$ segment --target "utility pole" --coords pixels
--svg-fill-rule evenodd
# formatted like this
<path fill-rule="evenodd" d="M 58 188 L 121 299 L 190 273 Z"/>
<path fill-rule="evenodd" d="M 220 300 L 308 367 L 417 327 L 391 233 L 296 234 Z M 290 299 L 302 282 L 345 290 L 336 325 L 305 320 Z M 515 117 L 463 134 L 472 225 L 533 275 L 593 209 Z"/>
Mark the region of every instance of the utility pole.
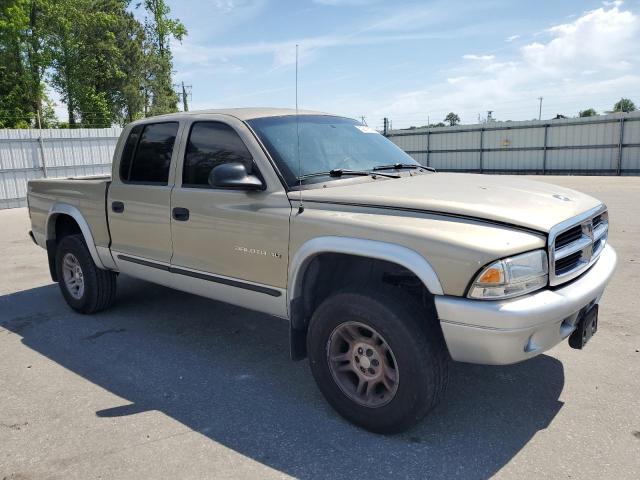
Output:
<path fill-rule="evenodd" d="M 541 95 L 539 98 L 538 96 L 539 104 L 539 120 L 541 120 L 542 104 L 543 98 Z"/>
<path fill-rule="evenodd" d="M 148 93 L 147 91 L 146 80 L 144 85 L 140 87 L 140 90 L 143 94 L 143 100 L 144 118 L 146 118 L 148 113 Z"/>
<path fill-rule="evenodd" d="M 37 113 L 37 122 L 39 135 L 38 140 L 39 145 L 42 164 L 43 175 L 46 179 L 48 175 L 46 163 L 43 143 L 42 134 L 42 129 L 40 112 L 40 108 L 38 106 Z"/>
<path fill-rule="evenodd" d="M 173 87 L 178 90 L 176 93 L 183 106 L 183 111 L 188 111 L 188 99 L 192 99 L 192 85 L 185 85 L 183 81 L 179 84 L 174 84 Z"/>
<path fill-rule="evenodd" d="M 186 91 L 185 88 L 184 81 L 181 82 L 182 88 L 182 93 L 183 107 L 183 111 L 187 112 L 188 111 L 188 107 Z"/>

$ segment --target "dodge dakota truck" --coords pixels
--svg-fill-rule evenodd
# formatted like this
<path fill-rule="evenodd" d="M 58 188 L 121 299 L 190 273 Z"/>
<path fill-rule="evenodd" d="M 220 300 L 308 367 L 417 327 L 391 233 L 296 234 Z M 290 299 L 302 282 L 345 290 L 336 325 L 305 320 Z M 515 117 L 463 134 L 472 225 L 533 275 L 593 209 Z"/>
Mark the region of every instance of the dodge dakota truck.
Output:
<path fill-rule="evenodd" d="M 616 254 L 608 242 L 608 211 L 601 201 L 576 191 L 521 178 L 438 172 L 415 161 L 381 134 L 355 120 L 318 112 L 281 109 L 233 109 L 169 114 L 127 124 L 117 144 L 110 177 L 33 180 L 28 185 L 28 200 L 32 240 L 47 251 L 50 272 L 70 308 L 87 315 L 113 305 L 119 273 L 286 319 L 289 323 L 291 358 L 309 358 L 312 373 L 323 395 L 338 413 L 354 423 L 375 432 L 390 433 L 405 430 L 426 415 L 444 395 L 451 361 L 501 365 L 527 360 L 565 340 L 580 350 L 598 329 L 598 304 L 616 265 Z"/>

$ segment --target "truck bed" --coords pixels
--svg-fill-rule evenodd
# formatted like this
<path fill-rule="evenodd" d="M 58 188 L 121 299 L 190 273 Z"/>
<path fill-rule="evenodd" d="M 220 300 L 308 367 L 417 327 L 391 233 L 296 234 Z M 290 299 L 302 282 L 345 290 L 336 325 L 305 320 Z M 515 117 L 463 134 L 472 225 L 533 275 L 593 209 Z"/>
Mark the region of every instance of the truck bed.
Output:
<path fill-rule="evenodd" d="M 47 227 L 46 223 L 50 212 L 55 209 L 56 204 L 63 203 L 76 208 L 88 223 L 96 246 L 108 247 L 110 242 L 105 205 L 108 188 L 111 181 L 111 176 L 92 176 L 90 177 L 78 177 L 62 179 L 49 179 L 33 180 L 29 182 L 27 197 L 34 238 L 40 246 L 45 247 Z M 54 215 L 50 223 L 56 219 Z"/>

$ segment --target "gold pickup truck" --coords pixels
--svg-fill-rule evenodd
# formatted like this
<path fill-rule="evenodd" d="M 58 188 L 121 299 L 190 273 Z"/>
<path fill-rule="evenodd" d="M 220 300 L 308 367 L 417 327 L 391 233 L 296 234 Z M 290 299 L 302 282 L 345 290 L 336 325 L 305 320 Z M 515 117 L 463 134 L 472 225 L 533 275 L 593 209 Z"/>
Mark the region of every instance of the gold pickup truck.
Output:
<path fill-rule="evenodd" d="M 330 404 L 345 418 L 369 430 L 386 433 L 402 431 L 421 419 L 444 396 L 450 360 L 484 364 L 508 364 L 532 358 L 567 338 L 572 347 L 581 348 L 597 330 L 598 304 L 616 265 L 616 252 L 607 244 L 608 214 L 603 202 L 578 192 L 538 182 L 507 177 L 444 173 L 422 166 L 373 129 L 351 119 L 316 112 L 279 109 L 234 109 L 173 114 L 140 120 L 125 127 L 114 152 L 112 177 L 30 181 L 27 190 L 33 240 L 48 251 L 50 273 L 71 309 L 87 314 L 109 307 L 116 298 L 116 278 L 121 273 L 289 320 L 292 359 L 308 358 L 318 386 Z"/>

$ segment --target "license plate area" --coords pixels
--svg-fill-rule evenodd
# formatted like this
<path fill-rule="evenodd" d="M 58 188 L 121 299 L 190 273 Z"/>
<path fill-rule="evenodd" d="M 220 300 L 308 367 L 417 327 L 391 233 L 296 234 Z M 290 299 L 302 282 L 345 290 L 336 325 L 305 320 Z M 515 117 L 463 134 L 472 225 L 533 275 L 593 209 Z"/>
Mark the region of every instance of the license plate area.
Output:
<path fill-rule="evenodd" d="M 598 325 L 598 305 L 596 304 L 584 313 L 578 321 L 574 332 L 569 336 L 569 346 L 575 349 L 582 349 L 597 331 Z"/>

